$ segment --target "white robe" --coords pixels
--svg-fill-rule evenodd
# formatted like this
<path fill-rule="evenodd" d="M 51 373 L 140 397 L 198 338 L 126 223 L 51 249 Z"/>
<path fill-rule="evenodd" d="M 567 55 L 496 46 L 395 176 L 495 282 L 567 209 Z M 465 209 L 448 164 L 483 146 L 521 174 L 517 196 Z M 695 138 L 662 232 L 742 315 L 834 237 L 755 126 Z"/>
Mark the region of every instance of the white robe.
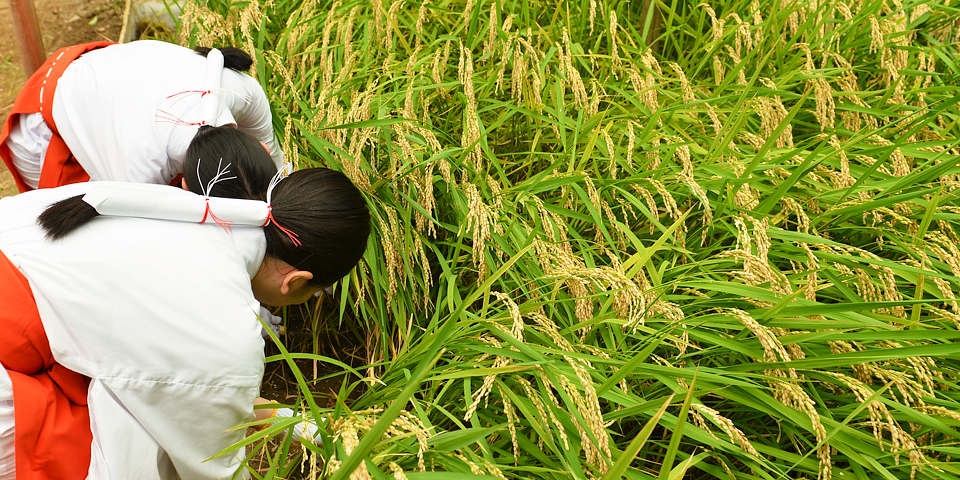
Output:
<path fill-rule="evenodd" d="M 253 419 L 253 400 L 258 396 L 263 370 L 263 342 L 251 282 L 264 258 L 265 241 L 261 227 L 236 227 L 228 234 L 218 225 L 100 216 L 57 242 L 46 240 L 35 219 L 50 202 L 83 193 L 94 184 L 84 183 L 26 193 L 0 200 L 0 249 L 29 281 L 54 358 L 62 365 L 91 378 L 88 396 L 93 442 L 89 479 L 231 479 L 244 452 L 204 461 L 244 437 L 244 430 L 228 430 Z"/>
<path fill-rule="evenodd" d="M 231 123 L 267 145 L 278 168 L 283 164 L 283 154 L 275 140 L 269 103 L 257 79 L 224 67 L 219 90 L 211 94 L 219 98 L 218 119 L 204 118 L 200 91 L 204 90 L 207 60 L 190 49 L 166 42 L 145 40 L 118 45 L 112 45 L 85 53 L 68 66 L 59 80 L 53 102 L 53 118 L 60 135 L 92 181 L 108 180 L 141 183 L 168 184 L 182 171 L 187 147 L 199 128 L 199 121 L 214 122 L 216 126 Z M 29 126 L 42 121 L 39 114 L 33 114 L 38 120 L 22 119 L 8 141 L 14 156 L 14 162 L 32 187 L 36 187 L 44 152 L 51 132 Z M 183 122 L 170 123 L 174 117 Z"/>

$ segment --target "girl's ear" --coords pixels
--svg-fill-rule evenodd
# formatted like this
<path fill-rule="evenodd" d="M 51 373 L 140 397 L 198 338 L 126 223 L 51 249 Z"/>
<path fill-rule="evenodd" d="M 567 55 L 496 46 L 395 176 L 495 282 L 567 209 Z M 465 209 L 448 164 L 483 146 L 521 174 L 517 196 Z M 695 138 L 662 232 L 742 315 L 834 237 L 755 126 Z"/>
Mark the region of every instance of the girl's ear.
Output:
<path fill-rule="evenodd" d="M 181 178 L 181 185 L 183 190 L 188 191 L 189 191 L 185 178 Z"/>
<path fill-rule="evenodd" d="M 308 271 L 300 270 L 293 268 L 283 276 L 280 288 L 280 293 L 286 295 L 292 292 L 296 292 L 306 287 L 309 281 L 313 278 L 313 274 Z"/>

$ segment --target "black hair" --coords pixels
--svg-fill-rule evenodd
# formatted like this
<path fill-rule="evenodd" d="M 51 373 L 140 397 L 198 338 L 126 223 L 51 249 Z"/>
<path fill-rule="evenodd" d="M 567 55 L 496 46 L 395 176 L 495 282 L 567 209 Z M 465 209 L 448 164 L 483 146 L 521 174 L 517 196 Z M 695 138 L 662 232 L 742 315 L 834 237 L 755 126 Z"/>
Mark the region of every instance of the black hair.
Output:
<path fill-rule="evenodd" d="M 235 47 L 224 47 L 219 49 L 223 55 L 224 59 L 224 67 L 239 71 L 248 71 L 252 65 L 253 61 L 251 56 L 243 50 Z M 194 51 L 205 58 L 213 48 L 199 46 L 194 48 Z"/>
<path fill-rule="evenodd" d="M 87 223 L 94 218 L 99 215 L 96 209 L 82 200 L 83 195 L 77 195 L 54 203 L 45 209 L 38 217 L 38 223 L 45 232 L 48 239 L 57 240 Z"/>
<path fill-rule="evenodd" d="M 183 169 L 183 177 L 186 181 L 188 189 L 194 193 L 214 197 L 263 200 L 270 181 L 278 170 L 266 149 L 253 137 L 230 126 L 213 127 L 205 125 L 200 127 L 187 149 Z M 203 191 L 209 181 L 216 176 L 221 169 L 226 169 L 230 164 L 226 177 L 237 177 L 235 181 L 218 181 L 208 193 Z"/>
<path fill-rule="evenodd" d="M 272 221 L 264 229 L 266 240 L 266 254 L 299 269 L 314 274 L 309 285 L 325 287 L 332 284 L 347 274 L 359 261 L 365 251 L 370 230 L 370 216 L 364 196 L 343 173 L 324 168 L 312 168 L 295 172 L 278 182 L 271 195 Z M 81 194 L 52 204 L 37 219 L 49 239 L 59 239 L 98 216 L 96 210 L 84 202 Z M 230 169 L 238 178 L 219 182 L 213 187 L 214 195 L 245 199 L 258 199 L 262 197 L 273 174 L 251 173 L 261 167 L 263 162 L 246 159 L 238 156 L 236 170 Z M 253 137 L 228 127 L 209 127 L 201 130 L 191 143 L 191 151 L 220 153 L 231 148 L 231 140 L 246 146 L 236 147 L 251 155 L 263 153 L 270 158 Z M 200 181 L 193 181 L 192 191 L 203 182 L 208 182 L 217 172 L 217 161 L 200 162 Z M 189 185 L 196 176 L 185 173 Z M 292 239 L 283 229 L 293 233 Z M 267 168 L 268 172 L 275 172 L 275 168 Z M 190 162 L 196 172 L 196 163 Z"/>
<path fill-rule="evenodd" d="M 270 181 L 277 171 L 271 157 L 255 138 L 230 126 L 213 127 L 205 125 L 200 127 L 188 147 L 184 164 L 184 178 L 190 191 L 203 196 L 203 189 L 217 174 L 220 168 L 229 168 L 229 173 L 224 176 L 238 178 L 216 183 L 208 194 L 214 197 L 263 200 Z M 98 216 L 95 209 L 82 200 L 82 195 L 55 202 L 38 217 L 38 224 L 45 230 L 47 239 L 58 240 Z"/>
<path fill-rule="evenodd" d="M 267 245 L 266 253 L 300 270 L 311 272 L 314 276 L 309 285 L 327 287 L 347 274 L 360 260 L 366 248 L 370 229 L 370 216 L 365 199 L 357 187 L 342 173 L 325 168 L 312 168 L 297 171 L 280 181 L 272 193 L 272 213 L 274 221 L 265 230 Z M 296 234 L 298 245 L 276 224 Z"/>

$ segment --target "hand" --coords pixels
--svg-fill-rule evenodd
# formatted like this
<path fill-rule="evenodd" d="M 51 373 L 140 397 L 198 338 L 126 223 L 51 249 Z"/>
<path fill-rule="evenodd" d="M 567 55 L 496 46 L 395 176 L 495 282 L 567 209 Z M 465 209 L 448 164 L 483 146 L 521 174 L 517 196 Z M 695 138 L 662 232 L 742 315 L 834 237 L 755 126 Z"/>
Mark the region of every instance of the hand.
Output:
<path fill-rule="evenodd" d="M 272 418 L 300 418 L 301 422 L 295 424 L 293 431 L 294 438 L 302 443 L 305 440 L 315 445 L 319 445 L 322 443 L 318 434 L 319 429 L 311 420 L 305 419 L 298 413 L 289 408 L 277 408 Z M 271 422 L 271 425 L 275 425 L 283 420 Z M 320 420 L 326 420 L 324 417 Z"/>
<path fill-rule="evenodd" d="M 273 330 L 275 334 L 279 336 L 280 332 L 280 326 L 283 321 L 282 317 L 274 315 L 266 307 L 261 305 L 259 315 L 269 326 Z M 261 334 L 264 339 L 269 339 L 270 337 L 269 332 L 263 327 Z"/>

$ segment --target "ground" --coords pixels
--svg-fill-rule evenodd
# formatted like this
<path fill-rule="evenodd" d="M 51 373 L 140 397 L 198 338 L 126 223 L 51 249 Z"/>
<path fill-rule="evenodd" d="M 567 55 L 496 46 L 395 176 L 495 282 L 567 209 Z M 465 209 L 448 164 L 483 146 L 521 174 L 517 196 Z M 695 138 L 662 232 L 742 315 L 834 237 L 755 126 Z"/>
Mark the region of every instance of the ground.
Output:
<path fill-rule="evenodd" d="M 124 2 L 120 0 L 33 0 L 45 49 L 48 55 L 61 47 L 81 43 L 102 40 L 117 41 L 121 30 Z M 9 3 L 4 0 L 0 5 L 0 120 L 5 119 L 18 92 L 26 79 L 12 22 Z M 17 191 L 12 176 L 0 162 L 0 196 L 14 195 Z"/>

